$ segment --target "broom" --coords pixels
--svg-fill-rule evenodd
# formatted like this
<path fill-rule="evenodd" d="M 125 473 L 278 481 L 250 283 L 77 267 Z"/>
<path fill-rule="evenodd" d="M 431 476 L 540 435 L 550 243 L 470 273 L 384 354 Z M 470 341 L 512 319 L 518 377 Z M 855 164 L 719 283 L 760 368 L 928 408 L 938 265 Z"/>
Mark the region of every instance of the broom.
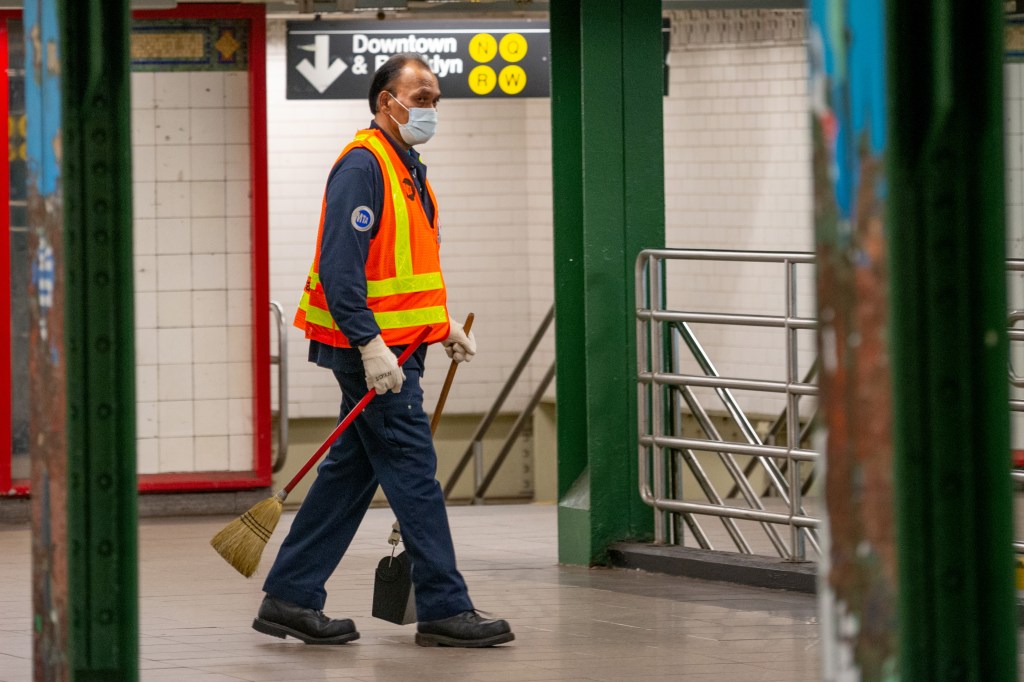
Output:
<path fill-rule="evenodd" d="M 313 455 L 282 490 L 270 498 L 256 504 L 240 517 L 227 525 L 211 539 L 210 544 L 227 562 L 245 577 L 251 577 L 258 567 L 263 551 L 283 512 L 283 504 L 289 493 L 330 447 L 339 435 L 354 421 L 376 394 L 375 390 L 370 389 L 335 428 Z M 432 326 L 426 326 L 398 358 L 399 366 L 403 365 L 431 331 Z"/>

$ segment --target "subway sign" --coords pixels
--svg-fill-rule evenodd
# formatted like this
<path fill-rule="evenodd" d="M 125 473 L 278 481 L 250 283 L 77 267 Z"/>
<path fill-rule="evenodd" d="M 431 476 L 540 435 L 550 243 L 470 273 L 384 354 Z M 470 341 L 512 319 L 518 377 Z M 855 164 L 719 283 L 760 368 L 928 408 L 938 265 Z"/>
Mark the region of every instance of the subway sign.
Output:
<path fill-rule="evenodd" d="M 547 97 L 549 93 L 549 34 L 547 21 L 461 21 L 455 22 L 373 21 L 291 21 L 287 23 L 287 99 L 366 99 L 374 72 L 392 55 L 403 52 L 419 53 L 438 77 L 443 98 L 480 98 Z"/>

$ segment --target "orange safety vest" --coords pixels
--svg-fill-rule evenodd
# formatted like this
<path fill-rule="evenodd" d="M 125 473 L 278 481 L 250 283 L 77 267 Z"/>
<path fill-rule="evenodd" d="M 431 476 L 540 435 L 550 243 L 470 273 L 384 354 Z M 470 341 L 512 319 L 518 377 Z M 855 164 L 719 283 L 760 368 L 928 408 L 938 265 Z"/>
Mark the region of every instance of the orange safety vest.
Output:
<path fill-rule="evenodd" d="M 437 227 L 438 204 L 429 183 L 426 187 L 435 208 L 433 226 L 428 219 L 418 193 L 413 189 L 410 196 L 402 189 L 415 187 L 409 172 L 390 143 L 378 129 L 360 130 L 338 159 L 356 147 L 368 149 L 377 159 L 384 180 L 384 200 L 377 233 L 371 241 L 366 263 L 367 303 L 381 329 L 384 342 L 389 346 L 410 344 L 424 325 L 434 325 L 426 343 L 444 340 L 449 335 L 449 320 L 446 305 L 446 292 L 440 266 Z M 304 330 L 306 338 L 338 347 L 352 347 L 331 316 L 319 275 L 319 264 L 326 206 L 325 189 L 314 258 L 294 321 L 295 326 Z"/>

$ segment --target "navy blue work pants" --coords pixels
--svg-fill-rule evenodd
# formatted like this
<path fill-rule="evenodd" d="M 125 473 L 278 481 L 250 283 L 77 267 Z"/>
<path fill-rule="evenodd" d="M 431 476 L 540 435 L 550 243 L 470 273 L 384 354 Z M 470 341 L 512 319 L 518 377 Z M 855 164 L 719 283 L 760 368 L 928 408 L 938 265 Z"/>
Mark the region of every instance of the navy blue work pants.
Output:
<path fill-rule="evenodd" d="M 380 483 L 400 524 L 403 541 L 411 561 L 418 621 L 440 620 L 473 608 L 463 578 L 457 569 L 442 491 L 436 479 L 436 457 L 427 416 L 423 409 L 419 370 L 405 369 L 406 378 L 400 393 L 378 394 L 330 448 L 263 585 L 267 595 L 309 608 L 323 610 L 326 598 L 325 583 L 333 573 L 350 544 Z M 334 372 L 342 391 L 341 419 L 350 411 L 367 390 L 362 372 Z"/>

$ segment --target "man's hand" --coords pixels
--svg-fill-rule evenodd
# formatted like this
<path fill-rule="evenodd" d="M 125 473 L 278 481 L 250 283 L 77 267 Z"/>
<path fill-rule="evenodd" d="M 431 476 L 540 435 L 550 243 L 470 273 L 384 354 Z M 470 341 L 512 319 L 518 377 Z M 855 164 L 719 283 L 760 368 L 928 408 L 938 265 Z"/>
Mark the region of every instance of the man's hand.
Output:
<path fill-rule="evenodd" d="M 462 324 L 450 318 L 450 332 L 448 338 L 442 342 L 443 346 L 448 357 L 454 360 L 458 363 L 471 361 L 477 350 L 475 339 L 471 331 L 467 334 L 464 329 Z"/>
<path fill-rule="evenodd" d="M 405 380 L 404 373 L 398 364 L 397 358 L 383 341 L 381 335 L 377 335 L 367 344 L 359 347 L 363 364 L 367 388 L 375 390 L 378 395 L 390 390 L 394 393 L 399 393 Z"/>

